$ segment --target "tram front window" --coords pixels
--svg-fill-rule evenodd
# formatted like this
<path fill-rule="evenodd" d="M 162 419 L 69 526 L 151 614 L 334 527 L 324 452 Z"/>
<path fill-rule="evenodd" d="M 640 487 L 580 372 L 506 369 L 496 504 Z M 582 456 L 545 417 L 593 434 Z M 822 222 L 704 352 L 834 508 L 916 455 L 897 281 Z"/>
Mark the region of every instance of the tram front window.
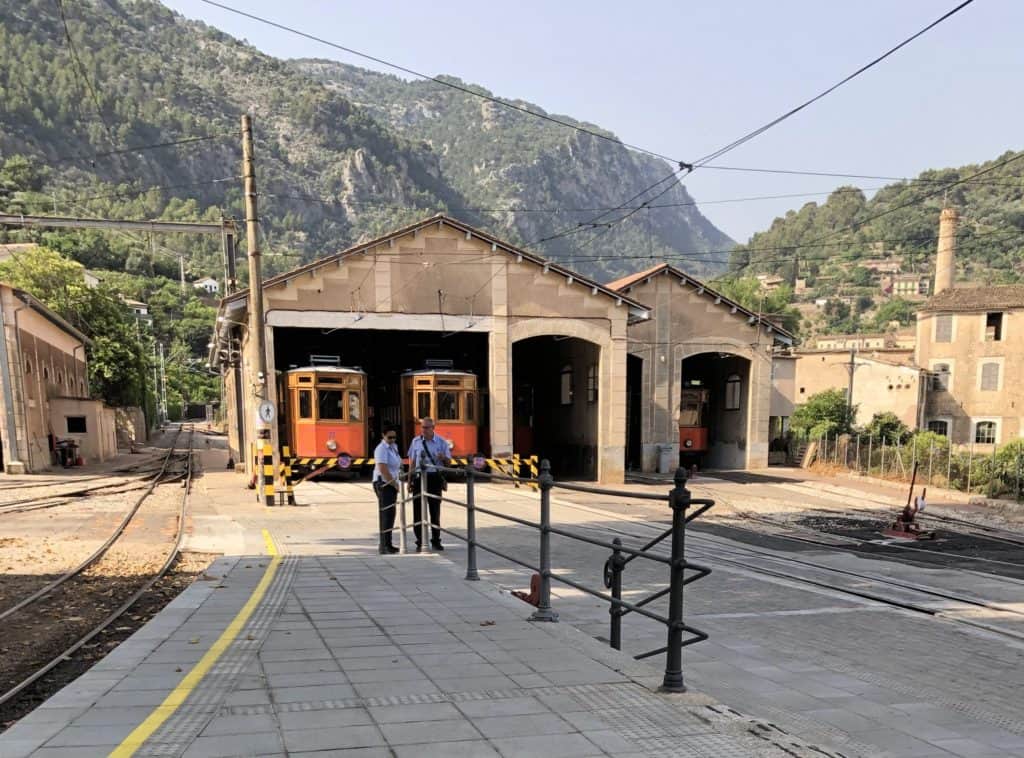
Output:
<path fill-rule="evenodd" d="M 304 419 L 310 419 L 313 417 L 312 412 L 312 399 L 310 390 L 299 390 L 298 394 L 299 404 L 299 418 Z"/>
<path fill-rule="evenodd" d="M 360 393 L 351 391 L 348 393 L 349 411 L 349 421 L 361 421 L 361 410 Z"/>
<path fill-rule="evenodd" d="M 458 394 L 454 392 L 442 391 L 437 392 L 437 416 L 439 421 L 457 421 L 459 418 L 458 403 Z"/>
<path fill-rule="evenodd" d="M 417 417 L 420 419 L 428 417 L 431 415 L 430 406 L 430 392 L 419 392 L 417 395 Z"/>
<path fill-rule="evenodd" d="M 679 426 L 688 427 L 696 427 L 700 425 L 700 400 L 687 398 L 682 401 L 679 419 Z"/>
<path fill-rule="evenodd" d="M 465 396 L 466 410 L 465 415 L 467 422 L 473 422 L 475 419 L 475 406 L 476 400 L 475 393 L 469 391 Z"/>
<path fill-rule="evenodd" d="M 343 418 L 342 407 L 342 392 L 339 390 L 326 390 L 322 389 L 318 391 L 318 418 L 322 419 L 339 420 Z"/>

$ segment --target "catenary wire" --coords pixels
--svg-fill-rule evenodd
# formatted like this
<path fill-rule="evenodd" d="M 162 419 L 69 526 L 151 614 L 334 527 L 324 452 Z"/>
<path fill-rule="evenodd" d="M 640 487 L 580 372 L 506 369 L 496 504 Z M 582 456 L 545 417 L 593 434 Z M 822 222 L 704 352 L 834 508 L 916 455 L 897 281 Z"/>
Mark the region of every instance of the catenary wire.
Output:
<path fill-rule="evenodd" d="M 446 80 L 440 77 L 428 75 L 402 65 L 354 49 L 329 40 L 213 0 L 200 0 L 206 4 L 333 48 L 424 80 L 428 80 L 471 96 L 485 100 L 509 109 L 625 147 L 675 163 L 679 163 L 678 159 L 621 140 L 616 137 L 593 130 L 501 99 Z"/>
<path fill-rule="evenodd" d="M 975 0 L 965 0 L 923 28 L 823 91 L 756 129 L 693 162 L 695 167 L 702 166 L 735 149 L 803 110 L 872 68 L 929 31 L 973 3 Z"/>

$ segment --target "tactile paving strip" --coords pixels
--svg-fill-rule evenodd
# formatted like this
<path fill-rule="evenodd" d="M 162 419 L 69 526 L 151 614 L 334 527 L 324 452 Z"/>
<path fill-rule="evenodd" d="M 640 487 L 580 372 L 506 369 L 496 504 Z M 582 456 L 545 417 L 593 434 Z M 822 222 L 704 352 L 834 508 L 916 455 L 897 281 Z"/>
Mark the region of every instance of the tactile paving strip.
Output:
<path fill-rule="evenodd" d="M 448 702 L 452 703 L 540 696 L 570 696 L 586 710 L 602 720 L 623 738 L 634 743 L 640 751 L 685 758 L 847 758 L 853 754 L 830 752 L 808 744 L 772 725 L 756 721 L 721 706 L 686 706 L 632 683 L 619 684 L 580 685 L 523 689 L 518 688 L 454 693 L 436 693 L 383 697 L 351 698 L 243 706 L 227 706 L 220 709 L 220 715 L 270 715 L 275 713 Z"/>
<path fill-rule="evenodd" d="M 232 691 L 235 681 L 250 664 L 267 636 L 289 591 L 297 564 L 297 559 L 285 557 L 282 561 L 264 598 L 239 634 L 202 680 L 201 684 L 175 712 L 154 733 L 135 753 L 140 756 L 176 756 L 182 754 L 203 728 L 216 714 L 225 697 Z"/>

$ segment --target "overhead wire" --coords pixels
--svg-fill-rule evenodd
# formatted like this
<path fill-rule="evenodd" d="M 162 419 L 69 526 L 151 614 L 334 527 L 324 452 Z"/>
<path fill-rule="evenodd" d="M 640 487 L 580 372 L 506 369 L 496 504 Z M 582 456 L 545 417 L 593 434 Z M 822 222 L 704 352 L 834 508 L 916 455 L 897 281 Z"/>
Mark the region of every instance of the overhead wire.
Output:
<path fill-rule="evenodd" d="M 678 160 L 655 151 L 633 144 L 622 141 L 616 137 L 515 104 L 439 77 L 423 73 L 416 70 L 326 39 L 321 37 L 243 10 L 212 0 L 200 0 L 206 4 L 269 26 L 405 73 L 498 105 L 578 132 L 678 164 Z"/>
<path fill-rule="evenodd" d="M 754 130 L 718 149 L 694 161 L 694 167 L 700 167 L 735 149 L 782 122 L 790 118 L 877 65 L 932 29 L 972 4 L 975 0 L 965 0 L 923 28 L 816 95 Z"/>

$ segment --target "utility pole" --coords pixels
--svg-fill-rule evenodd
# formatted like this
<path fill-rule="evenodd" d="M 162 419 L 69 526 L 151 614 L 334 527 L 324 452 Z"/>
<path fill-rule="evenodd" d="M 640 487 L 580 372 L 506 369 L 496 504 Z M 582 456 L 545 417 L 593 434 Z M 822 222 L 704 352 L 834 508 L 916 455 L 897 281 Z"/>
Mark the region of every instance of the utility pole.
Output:
<path fill-rule="evenodd" d="M 241 116 L 245 215 L 249 280 L 249 337 L 255 355 L 257 372 L 253 386 L 253 391 L 257 413 L 256 427 L 257 431 L 256 437 L 261 443 L 271 441 L 271 424 L 274 420 L 274 409 L 267 406 L 267 362 L 265 342 L 264 310 L 260 251 L 258 237 L 258 219 L 252 121 L 248 113 Z M 264 493 L 263 466 L 258 466 L 260 493 Z M 273 470 L 277 471 L 275 459 Z M 272 457 L 277 458 L 275 450 Z"/>
<path fill-rule="evenodd" d="M 184 255 L 179 253 L 178 260 L 179 260 L 180 286 L 182 294 L 185 294 L 186 290 L 185 272 Z"/>
<path fill-rule="evenodd" d="M 855 359 L 856 353 L 856 346 L 850 348 L 850 356 L 848 364 L 846 366 L 849 376 L 847 394 L 847 407 L 848 425 L 852 427 L 855 421 L 853 407 L 854 377 L 857 366 Z"/>
<path fill-rule="evenodd" d="M 164 349 L 162 341 L 159 346 L 160 380 L 160 407 L 159 416 L 162 423 L 167 421 L 167 404 L 166 381 Z"/>

